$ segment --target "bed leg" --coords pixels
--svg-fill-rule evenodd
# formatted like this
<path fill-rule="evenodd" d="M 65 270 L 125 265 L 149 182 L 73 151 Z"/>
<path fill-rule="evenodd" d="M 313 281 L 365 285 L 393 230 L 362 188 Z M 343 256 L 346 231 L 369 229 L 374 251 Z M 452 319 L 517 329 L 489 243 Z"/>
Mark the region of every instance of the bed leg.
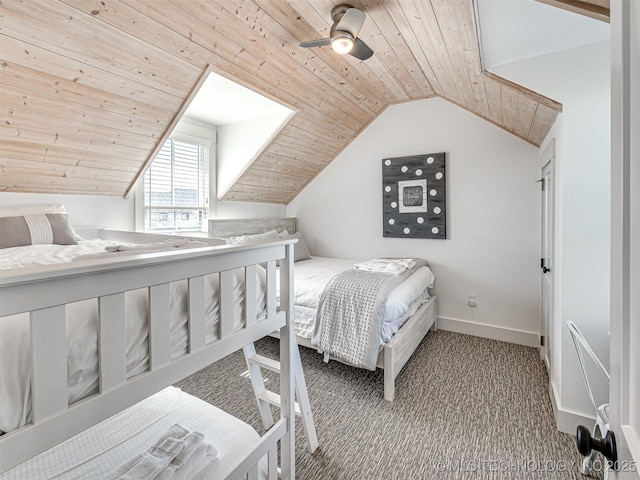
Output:
<path fill-rule="evenodd" d="M 396 374 L 393 362 L 393 350 L 389 348 L 385 348 L 384 353 L 384 399 L 387 401 L 393 401 L 395 397 L 395 378 Z"/>
<path fill-rule="evenodd" d="M 384 375 L 384 399 L 390 402 L 394 400 L 395 394 L 395 380 L 392 375 L 385 370 Z"/>
<path fill-rule="evenodd" d="M 438 329 L 437 302 L 438 301 L 437 297 L 434 297 L 434 308 L 433 313 L 434 319 L 433 324 L 431 328 L 432 331 L 437 331 Z"/>

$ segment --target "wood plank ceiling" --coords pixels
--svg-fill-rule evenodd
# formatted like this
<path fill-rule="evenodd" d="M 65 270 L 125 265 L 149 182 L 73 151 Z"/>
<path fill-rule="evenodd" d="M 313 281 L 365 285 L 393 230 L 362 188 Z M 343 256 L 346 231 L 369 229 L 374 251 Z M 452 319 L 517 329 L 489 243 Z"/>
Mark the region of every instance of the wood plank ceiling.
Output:
<path fill-rule="evenodd" d="M 365 11 L 368 16 L 360 35 L 376 53 L 368 61 L 337 55 L 330 48 L 300 49 L 299 42 L 329 35 L 332 0 L 5 0 L 0 3 L 1 98 L 4 119 L 0 133 L 1 191 L 125 195 L 168 130 L 207 67 L 296 110 L 296 114 L 223 196 L 225 200 L 288 203 L 389 104 L 439 96 L 460 106 L 538 147 L 562 108 L 558 103 L 481 70 L 473 0 L 352 0 L 352 5 Z"/>

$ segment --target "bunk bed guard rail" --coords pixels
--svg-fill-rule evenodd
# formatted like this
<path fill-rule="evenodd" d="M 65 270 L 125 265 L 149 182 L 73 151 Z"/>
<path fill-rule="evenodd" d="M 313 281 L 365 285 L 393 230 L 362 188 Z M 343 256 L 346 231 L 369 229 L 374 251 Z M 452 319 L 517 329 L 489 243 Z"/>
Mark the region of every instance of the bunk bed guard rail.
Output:
<path fill-rule="evenodd" d="M 287 423 L 281 441 L 281 478 L 295 479 L 294 454 L 294 390 L 291 352 L 296 346 L 292 327 L 293 271 L 293 247 L 296 240 L 281 240 L 234 246 L 227 245 L 168 252 L 131 255 L 124 258 L 73 262 L 69 264 L 27 268 L 3 272 L 0 276 L 0 317 L 22 313 L 29 313 L 32 360 L 32 422 L 0 437 L 0 473 L 5 471 L 68 438 L 257 340 L 279 329 L 281 337 L 281 416 Z M 99 388 L 97 394 L 68 405 L 67 358 L 65 335 L 65 305 L 87 299 L 98 299 L 98 316 Z M 149 366 L 147 371 L 132 378 L 126 379 L 125 302 L 125 292 L 148 288 L 149 302 Z M 188 351 L 177 358 L 170 358 L 169 283 L 182 280 L 188 281 Z M 233 269 L 243 268 L 247 278 L 255 278 L 259 264 L 266 268 L 266 317 L 258 319 L 255 303 L 246 299 L 256 299 L 255 282 L 244 282 L 244 315 L 241 328 L 234 328 L 233 307 Z M 217 339 L 205 342 L 204 304 L 205 275 L 219 275 L 220 318 Z M 280 271 L 280 296 L 276 298 L 276 260 Z"/>

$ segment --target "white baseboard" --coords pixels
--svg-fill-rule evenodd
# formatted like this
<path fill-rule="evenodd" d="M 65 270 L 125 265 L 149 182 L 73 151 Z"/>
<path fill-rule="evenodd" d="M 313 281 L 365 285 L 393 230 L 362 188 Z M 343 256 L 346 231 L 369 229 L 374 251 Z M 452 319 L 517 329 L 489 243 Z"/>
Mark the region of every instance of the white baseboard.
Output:
<path fill-rule="evenodd" d="M 583 425 L 592 430 L 593 426 L 595 423 L 595 417 L 591 417 L 559 407 L 559 399 L 555 385 L 551 382 L 549 382 L 549 393 L 556 421 L 557 429 L 561 432 L 575 436 L 577 427 L 579 425 Z"/>
<path fill-rule="evenodd" d="M 487 338 L 537 348 L 540 346 L 540 338 L 538 333 L 517 330 L 499 326 L 491 325 L 444 317 L 439 316 L 437 325 L 438 329 Z"/>

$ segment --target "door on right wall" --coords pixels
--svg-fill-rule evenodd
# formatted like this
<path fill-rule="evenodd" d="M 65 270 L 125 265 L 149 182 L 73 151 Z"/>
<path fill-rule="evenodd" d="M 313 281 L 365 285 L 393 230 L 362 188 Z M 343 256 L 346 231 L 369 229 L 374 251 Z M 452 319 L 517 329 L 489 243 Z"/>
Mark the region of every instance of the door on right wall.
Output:
<path fill-rule="evenodd" d="M 542 293 L 541 304 L 542 317 L 541 340 L 541 356 L 551 377 L 553 330 L 552 322 L 553 314 L 553 248 L 554 226 L 554 202 L 553 161 L 553 141 L 545 151 L 544 156 L 545 165 L 542 170 L 542 203 L 541 228 L 542 232 L 541 245 L 541 289 Z"/>

